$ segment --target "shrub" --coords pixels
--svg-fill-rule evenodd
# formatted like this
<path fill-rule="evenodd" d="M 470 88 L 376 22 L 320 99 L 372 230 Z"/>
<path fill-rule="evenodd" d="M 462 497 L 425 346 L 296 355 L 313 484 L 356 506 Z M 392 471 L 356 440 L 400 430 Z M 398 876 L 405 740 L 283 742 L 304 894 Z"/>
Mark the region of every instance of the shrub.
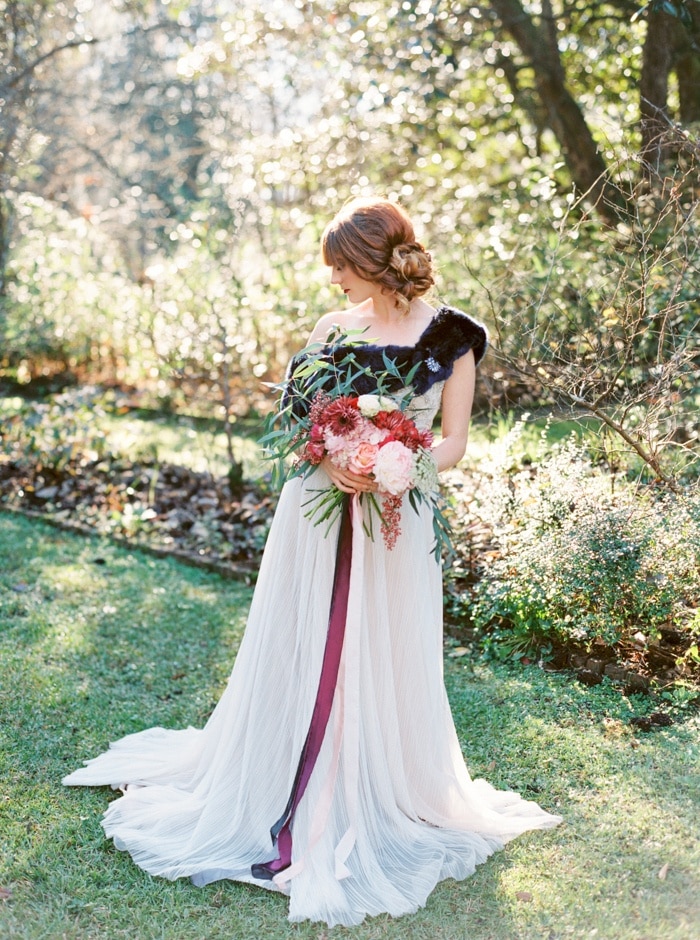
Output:
<path fill-rule="evenodd" d="M 103 456 L 107 448 L 106 438 L 96 419 L 103 413 L 104 394 L 94 387 L 88 386 L 79 389 L 74 389 L 54 396 L 47 402 L 24 402 L 12 414 L 5 417 L 0 434 L 0 453 L 22 466 L 40 464 L 44 467 L 60 470 L 76 459 L 93 460 Z"/>
<path fill-rule="evenodd" d="M 659 497 L 650 491 L 642 492 L 592 465 L 582 446 L 571 438 L 532 465 L 513 469 L 510 449 L 522 426 L 506 441 L 501 454 L 492 463 L 479 490 L 477 511 L 492 529 L 496 550 L 486 555 L 470 613 L 475 627 L 484 635 L 486 646 L 511 652 L 545 646 L 552 641 L 590 646 L 597 641 L 610 646 L 641 631 L 647 637 L 659 637 L 662 626 L 689 631 L 697 628 L 695 612 L 700 596 L 700 495 L 696 490 Z"/>

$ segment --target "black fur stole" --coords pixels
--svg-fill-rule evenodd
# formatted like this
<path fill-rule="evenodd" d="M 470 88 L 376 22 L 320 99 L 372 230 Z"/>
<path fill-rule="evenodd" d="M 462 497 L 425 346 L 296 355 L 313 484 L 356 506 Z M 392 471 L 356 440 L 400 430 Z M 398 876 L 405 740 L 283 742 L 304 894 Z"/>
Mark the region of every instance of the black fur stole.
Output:
<path fill-rule="evenodd" d="M 481 323 L 455 308 L 442 305 L 414 346 L 361 344 L 352 346 L 341 344 L 332 346 L 323 358 L 337 365 L 351 352 L 358 363 L 375 373 L 385 372 L 385 357 L 395 362 L 401 374 L 405 376 L 416 366 L 412 384 L 415 395 L 424 395 L 433 384 L 447 379 L 451 375 L 455 361 L 471 349 L 478 364 L 484 356 L 488 343 L 488 333 Z M 293 358 L 288 369 L 287 382 L 282 402 L 283 406 L 292 400 L 294 413 L 303 414 L 309 405 L 300 382 L 294 380 L 293 371 L 308 357 L 303 350 Z M 370 394 L 377 390 L 371 375 L 363 374 L 358 377 L 354 386 L 355 395 Z"/>

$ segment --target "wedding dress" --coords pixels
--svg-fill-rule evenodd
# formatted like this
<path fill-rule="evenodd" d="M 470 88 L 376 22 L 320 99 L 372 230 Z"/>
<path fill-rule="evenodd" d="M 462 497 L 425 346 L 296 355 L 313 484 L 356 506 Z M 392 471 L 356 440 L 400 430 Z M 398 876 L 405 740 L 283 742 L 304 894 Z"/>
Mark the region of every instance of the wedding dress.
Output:
<path fill-rule="evenodd" d="M 225 692 L 203 729 L 170 730 L 154 728 L 126 736 L 62 781 L 67 785 L 110 785 L 125 792 L 108 806 L 103 822 L 104 831 L 146 871 L 171 879 L 187 876 L 198 886 L 223 878 L 253 883 L 289 894 L 289 919 L 352 925 L 383 911 L 396 916 L 417 910 L 442 878 L 464 879 L 495 850 L 526 830 L 552 828 L 561 820 L 518 795 L 470 778 L 459 745 L 443 683 L 441 568 L 432 553 L 432 518 L 429 508 L 403 505 L 399 540 L 390 551 L 379 534 L 372 541 L 361 528 L 357 501 L 351 536 L 351 566 L 341 659 L 330 697 L 330 713 L 315 761 L 306 766 L 305 790 L 287 819 L 293 863 L 271 877 L 260 870 L 275 852 L 269 832 L 288 804 L 298 778 L 320 687 L 338 553 L 338 521 L 330 532 L 304 517 L 309 491 L 329 483 L 320 468 L 309 479 L 293 478 L 284 485 L 266 546 L 244 636 Z M 472 347 L 478 361 L 485 347 L 484 328 L 463 313 L 443 306 L 414 347 L 356 347 L 356 354 L 377 367 L 386 352 L 406 369 L 414 365 L 412 415 L 420 427 L 429 429 L 439 408 L 442 389 L 456 359 Z"/>

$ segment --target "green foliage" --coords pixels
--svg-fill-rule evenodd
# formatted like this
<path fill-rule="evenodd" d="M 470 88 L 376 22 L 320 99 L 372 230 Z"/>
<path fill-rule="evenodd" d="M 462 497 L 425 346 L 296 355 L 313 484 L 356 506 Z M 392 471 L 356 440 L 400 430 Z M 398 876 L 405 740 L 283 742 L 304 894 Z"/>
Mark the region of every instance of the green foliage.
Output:
<path fill-rule="evenodd" d="M 56 395 L 49 403 L 25 402 L 5 416 L 0 431 L 0 452 L 22 466 L 38 464 L 45 468 L 62 469 L 75 460 L 94 460 L 104 455 L 107 449 L 107 439 L 99 421 L 105 415 L 102 406 L 103 394 L 90 386 Z"/>
<path fill-rule="evenodd" d="M 697 441 L 700 436 L 700 402 L 697 274 L 700 255 L 700 220 L 698 204 L 689 187 L 696 176 L 700 151 L 696 137 L 683 137 L 690 147 L 689 166 L 666 180 L 664 190 L 643 192 L 616 228 L 599 228 L 571 201 L 570 207 L 554 194 L 548 207 L 521 217 L 523 224 L 509 229 L 502 223 L 495 252 L 482 254 L 480 267 L 469 265 L 469 278 L 481 286 L 473 293 L 473 301 L 485 300 L 490 309 L 498 371 L 493 375 L 492 394 L 524 405 L 545 404 L 597 419 L 606 427 L 608 450 L 624 453 L 623 464 L 633 455 L 646 479 L 661 479 L 672 488 L 681 478 L 697 473 Z M 621 151 L 619 172 L 633 179 L 640 173 L 639 160 Z"/>
<path fill-rule="evenodd" d="M 137 387 L 175 410 L 200 411 L 219 418 L 226 406 L 235 415 L 270 406 L 262 380 L 278 378 L 292 349 L 300 347 L 311 322 L 329 307 L 327 289 L 316 282 L 319 268 L 309 246 L 293 232 L 286 232 L 290 242 L 297 241 L 302 255 L 267 265 L 253 239 L 238 240 L 203 214 L 177 226 L 173 233 L 171 254 L 151 263 L 137 283 L 120 266 L 118 245 L 84 219 L 75 219 L 35 195 L 17 198 L 17 221 L 5 298 L 0 297 L 0 370 L 23 384 L 42 374 L 63 370 L 90 380 Z"/>
<path fill-rule="evenodd" d="M 41 198 L 24 193 L 15 200 L 16 217 L 12 256 L 8 267 L 6 293 L 0 299 L 0 339 L 2 343 L 1 366 L 21 383 L 27 382 L 37 374 L 57 368 L 84 373 L 89 366 L 97 378 L 128 383 L 139 379 L 154 366 L 153 356 L 149 356 L 148 328 L 151 320 L 147 294 L 123 273 L 114 245 L 107 236 L 81 217 L 76 218 Z"/>
<path fill-rule="evenodd" d="M 636 492 L 631 486 L 593 466 L 581 445 L 572 440 L 554 448 L 550 455 L 541 454 L 534 464 L 521 470 L 511 467 L 508 439 L 501 457 L 489 468 L 490 482 L 479 491 L 480 513 L 492 526 L 498 550 L 483 572 L 475 591 L 476 601 L 470 615 L 484 636 L 487 649 L 525 652 L 555 641 L 589 646 L 598 641 L 611 645 L 641 632 L 648 637 L 657 637 L 661 628 L 673 626 L 693 636 L 698 627 L 692 616 L 700 598 L 700 493 L 691 490 L 685 495 L 659 497 Z"/>

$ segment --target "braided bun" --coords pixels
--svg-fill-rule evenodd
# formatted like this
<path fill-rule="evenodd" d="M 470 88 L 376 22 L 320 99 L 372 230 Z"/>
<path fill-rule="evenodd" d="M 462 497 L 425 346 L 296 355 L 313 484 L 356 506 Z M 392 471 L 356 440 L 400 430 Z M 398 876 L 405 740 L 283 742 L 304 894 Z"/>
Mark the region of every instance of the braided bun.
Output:
<path fill-rule="evenodd" d="M 420 243 L 414 242 L 408 244 L 399 245 L 393 249 L 386 276 L 386 281 L 390 281 L 393 274 L 396 280 L 394 290 L 399 296 L 399 304 L 403 306 L 402 299 L 405 299 L 407 303 L 427 292 L 434 283 L 432 260 L 430 253 L 424 249 Z"/>
<path fill-rule="evenodd" d="M 397 305 L 407 314 L 411 301 L 427 292 L 434 283 L 433 269 L 431 255 L 415 238 L 413 226 L 406 212 L 397 204 L 381 198 L 354 199 L 344 207 L 326 228 L 322 241 L 323 260 L 328 265 L 346 263 L 362 278 L 380 285 L 383 292 L 395 295 Z"/>

